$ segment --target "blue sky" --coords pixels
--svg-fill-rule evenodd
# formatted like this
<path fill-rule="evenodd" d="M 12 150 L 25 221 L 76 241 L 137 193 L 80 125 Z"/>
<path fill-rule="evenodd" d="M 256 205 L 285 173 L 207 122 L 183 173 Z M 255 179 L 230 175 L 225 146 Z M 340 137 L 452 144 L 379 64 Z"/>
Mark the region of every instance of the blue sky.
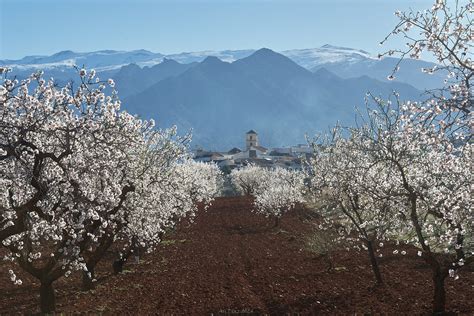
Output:
<path fill-rule="evenodd" d="M 155 0 L 80 0 L 0 0 L 0 59 L 16 59 L 29 55 L 48 55 L 63 50 L 71 50 L 80 52 L 107 49 L 123 50 L 144 49 L 164 53 L 174 53 L 189 51 L 258 48 L 265 47 L 277 50 L 318 47 L 327 43 L 335 45 L 364 49 L 374 54 L 386 49 L 377 45 L 397 22 L 393 12 L 398 9 L 423 9 L 431 6 L 432 1 L 424 0 L 288 0 Z M 391 42 L 395 46 L 403 44 L 400 40 Z"/>

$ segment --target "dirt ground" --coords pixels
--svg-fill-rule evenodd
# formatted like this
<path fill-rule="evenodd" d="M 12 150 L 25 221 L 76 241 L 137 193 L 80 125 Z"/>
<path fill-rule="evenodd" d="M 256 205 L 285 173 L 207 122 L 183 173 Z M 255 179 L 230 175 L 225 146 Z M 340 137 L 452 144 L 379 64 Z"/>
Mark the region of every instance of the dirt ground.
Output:
<path fill-rule="evenodd" d="M 63 278 L 56 283 L 57 311 L 68 314 L 80 312 L 85 313 L 113 315 L 133 314 L 138 315 L 254 315 L 379 314 L 401 315 L 429 314 L 431 308 L 432 290 L 430 270 L 416 254 L 414 248 L 407 249 L 407 256 L 394 255 L 391 246 L 382 250 L 381 269 L 386 285 L 375 289 L 368 258 L 365 252 L 339 250 L 334 257 L 334 269 L 328 273 L 325 259 L 306 249 L 305 239 L 313 228 L 308 211 L 299 208 L 282 217 L 280 228 L 274 228 L 271 220 L 251 212 L 251 200 L 240 197 L 216 199 L 211 208 L 198 214 L 193 223 L 184 220 L 175 232 L 168 235 L 163 243 L 153 253 L 143 256 L 139 263 L 127 263 L 124 273 L 112 276 L 110 264 L 112 253 L 98 269 L 99 278 L 96 289 L 88 292 L 81 292 L 79 275 Z M 8 276 L 9 263 L 2 261 L 0 265 L 0 314 L 33 314 L 38 312 L 38 284 L 27 275 L 19 274 L 24 282 L 22 286 L 14 286 Z M 448 309 L 455 314 L 474 315 L 474 272 L 465 269 L 458 280 L 447 279 L 447 290 Z"/>

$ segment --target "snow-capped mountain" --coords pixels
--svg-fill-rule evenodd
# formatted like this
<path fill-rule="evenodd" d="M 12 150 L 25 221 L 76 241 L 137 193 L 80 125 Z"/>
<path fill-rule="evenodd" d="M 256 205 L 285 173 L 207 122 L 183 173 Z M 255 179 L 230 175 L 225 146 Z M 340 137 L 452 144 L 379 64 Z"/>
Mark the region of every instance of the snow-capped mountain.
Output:
<path fill-rule="evenodd" d="M 143 118 L 154 118 L 160 127 L 167 127 L 176 124 L 183 133 L 192 127 L 194 143 L 208 148 L 228 149 L 239 144 L 243 131 L 255 128 L 261 133 L 261 138 L 268 146 L 279 146 L 304 142 L 304 134 L 324 130 L 338 122 L 348 126 L 354 121 L 356 106 L 364 106 L 364 97 L 368 91 L 386 98 L 394 91 L 398 91 L 403 100 L 417 100 L 422 92 L 403 82 L 382 81 L 365 76 L 357 76 L 358 72 L 384 73 L 378 65 L 385 65 L 374 59 L 367 52 L 326 45 L 322 48 L 286 51 L 292 58 L 268 49 L 232 51 L 185 53 L 166 56 L 142 50 L 129 52 L 105 51 L 89 53 L 60 52 L 51 56 L 36 56 L 26 57 L 19 61 L 2 61 L 10 66 L 16 64 L 25 68 L 18 68 L 12 73 L 20 78 L 28 74 L 31 69 L 44 68 L 46 78 L 53 77 L 60 86 L 70 80 L 78 80 L 72 64 L 98 69 L 100 78 L 113 78 L 124 109 Z M 347 78 L 349 68 L 351 73 L 354 78 Z M 416 69 L 418 61 L 411 68 Z M 49 69 L 44 65 L 52 65 Z"/>
<path fill-rule="evenodd" d="M 318 66 L 333 63 L 353 63 L 368 60 L 377 60 L 373 57 L 368 52 L 361 50 L 343 47 L 338 47 L 327 44 L 319 48 L 286 50 L 281 53 L 305 68 L 310 70 Z"/>
<path fill-rule="evenodd" d="M 29 75 L 31 71 L 36 69 L 49 70 L 50 75 L 60 81 L 71 79 L 73 72 L 73 64 L 82 67 L 93 68 L 104 76 L 113 77 L 122 67 L 132 64 L 142 67 L 152 67 L 161 63 L 166 59 L 174 60 L 182 64 L 188 64 L 202 61 L 210 56 L 216 57 L 225 62 L 233 62 L 247 57 L 256 52 L 255 48 L 245 50 L 235 50 L 186 52 L 174 54 L 166 54 L 156 53 L 145 50 L 123 51 L 106 50 L 93 52 L 80 53 L 69 51 L 63 51 L 50 56 L 28 56 L 18 60 L 0 60 L 0 65 L 12 67 L 20 77 Z M 334 46 L 327 44 L 319 48 L 286 50 L 279 53 L 289 58 L 302 67 L 314 72 L 321 68 L 325 68 L 343 78 L 355 78 L 365 75 L 385 82 L 399 59 L 393 58 L 385 58 L 380 60 L 363 50 Z M 442 74 L 437 74 L 430 76 L 421 73 L 421 68 L 427 68 L 435 65 L 426 61 L 408 59 L 401 64 L 401 71 L 397 74 L 396 81 L 409 84 L 421 90 L 439 88 L 442 84 L 444 78 Z"/>
<path fill-rule="evenodd" d="M 68 68 L 74 65 L 80 66 L 84 65 L 88 68 L 93 68 L 99 71 L 118 69 L 123 66 L 133 63 L 143 66 L 157 64 L 161 62 L 164 56 L 159 53 L 155 53 L 145 50 L 123 51 L 104 50 L 100 51 L 80 53 L 71 51 L 62 51 L 50 56 L 28 56 L 18 60 L 0 60 L 0 65 L 7 65 L 18 70 L 39 69 L 47 70 L 52 69 Z"/>
<path fill-rule="evenodd" d="M 253 128 L 259 131 L 262 142 L 269 146 L 279 146 L 305 142 L 304 134 L 314 135 L 318 131 L 325 130 L 338 122 L 346 126 L 352 125 L 355 117 L 355 106 L 364 107 L 364 98 L 367 91 L 387 98 L 394 89 L 399 92 L 402 99 L 417 100 L 422 93 L 409 85 L 390 81 L 382 82 L 365 76 L 357 78 L 345 79 L 339 77 L 323 68 L 312 72 L 297 64 L 286 56 L 267 49 L 260 49 L 249 56 L 231 63 L 223 61 L 216 57 L 210 57 L 186 69 L 183 64 L 167 61 L 168 67 L 166 71 L 169 76 L 150 85 L 152 79 L 165 72 L 164 63 L 150 68 L 129 67 L 121 70 L 122 75 L 117 77 L 116 84 L 120 96 L 124 95 L 123 87 L 132 83 L 138 93 L 130 93 L 130 89 L 125 91 L 127 96 L 122 99 L 124 108 L 142 117 L 153 117 L 161 128 L 176 124 L 181 132 L 193 129 L 193 143 L 204 147 L 224 150 L 237 146 L 241 143 L 242 133 Z M 149 78 L 141 83 L 137 78 Z"/>
<path fill-rule="evenodd" d="M 247 50 L 235 50 L 213 51 L 189 52 L 185 52 L 183 53 L 166 55 L 166 58 L 175 60 L 176 61 L 182 63 L 201 62 L 207 57 L 211 56 L 216 57 L 225 62 L 232 62 L 249 56 L 257 50 L 251 49 Z"/>
<path fill-rule="evenodd" d="M 161 63 L 164 58 L 171 59 L 181 63 L 202 62 L 207 56 L 214 56 L 225 62 L 232 62 L 249 56 L 254 53 L 257 49 L 248 49 L 246 50 L 237 50 L 186 52 L 166 55 L 159 53 L 155 53 L 145 50 L 123 51 L 105 50 L 101 51 L 81 53 L 70 51 L 62 51 L 50 56 L 28 56 L 18 60 L 0 60 L 0 65 L 7 65 L 21 70 L 32 69 L 47 69 L 69 67 L 73 65 L 81 66 L 84 65 L 89 68 L 93 68 L 99 71 L 118 69 L 126 65 L 133 63 L 141 67 L 148 66 L 152 66 Z M 322 64 L 338 62 L 352 62 L 372 58 L 368 52 L 348 48 L 325 45 L 320 48 L 287 50 L 280 53 L 288 57 L 307 69 L 311 69 Z"/>

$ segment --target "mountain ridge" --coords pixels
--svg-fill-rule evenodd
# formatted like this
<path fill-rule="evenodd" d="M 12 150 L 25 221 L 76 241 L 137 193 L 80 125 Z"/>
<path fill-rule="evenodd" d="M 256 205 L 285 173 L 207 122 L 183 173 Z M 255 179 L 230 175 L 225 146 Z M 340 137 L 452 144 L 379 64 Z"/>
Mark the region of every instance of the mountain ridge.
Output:
<path fill-rule="evenodd" d="M 71 51 L 64 51 L 48 56 L 27 56 L 18 60 L 0 60 L 0 65 L 12 67 L 24 76 L 37 69 L 48 70 L 58 76 L 63 80 L 67 80 L 71 75 L 73 65 L 84 66 L 88 68 L 94 68 L 100 73 L 112 76 L 123 67 L 133 62 L 141 67 L 152 66 L 159 64 L 165 59 L 172 59 L 183 64 L 202 61 L 209 56 L 214 56 L 225 62 L 234 62 L 251 55 L 258 50 L 254 49 L 189 52 L 170 54 L 155 53 L 144 49 L 130 51 L 102 50 L 94 52 L 84 52 L 78 53 Z M 397 62 L 398 58 L 386 57 L 380 60 L 364 50 L 326 44 L 318 48 L 285 50 L 279 53 L 295 61 L 299 65 L 313 72 L 323 67 L 343 78 L 351 78 L 365 75 L 383 81 L 387 81 L 387 76 L 391 73 Z M 437 88 L 443 86 L 444 74 L 436 74 L 432 76 L 427 76 L 421 72 L 421 68 L 432 68 L 435 64 L 420 60 L 407 59 L 401 63 L 401 69 L 397 74 L 395 81 L 404 82 L 412 85 L 421 90 Z"/>
<path fill-rule="evenodd" d="M 314 73 L 300 66 L 287 57 L 267 49 L 262 49 L 247 57 L 231 64 L 215 58 L 208 58 L 178 75 L 161 80 L 139 93 L 124 99 L 123 104 L 126 109 L 141 116 L 155 118 L 161 127 L 169 127 L 175 123 L 181 131 L 193 128 L 193 143 L 209 148 L 220 149 L 229 149 L 236 146 L 242 146 L 242 136 L 246 130 L 255 129 L 261 134 L 262 145 L 279 146 L 304 142 L 305 133 L 313 134 L 321 130 L 325 130 L 339 121 L 349 124 L 353 122 L 355 113 L 353 109 L 357 105 L 364 106 L 364 94 L 374 86 L 372 93 L 387 96 L 394 90 L 400 90 L 402 97 L 413 98 L 419 97 L 420 92 L 409 85 L 397 83 L 384 83 L 372 78 L 343 79 L 322 68 Z"/>
<path fill-rule="evenodd" d="M 344 71 L 334 72 L 334 67 L 346 68 L 374 61 L 364 57 L 365 52 L 355 52 L 349 49 L 349 58 L 362 58 L 362 61 L 325 63 L 311 70 L 289 57 L 266 48 L 252 51 L 240 51 L 241 58 L 230 62 L 228 53 L 223 54 L 225 61 L 217 56 L 205 56 L 196 53 L 192 58 L 198 58 L 200 62 L 183 63 L 162 55 L 159 63 L 154 64 L 147 60 L 143 62 L 129 63 L 114 70 L 104 70 L 97 75 L 102 78 L 113 78 L 124 109 L 145 119 L 154 118 L 160 127 L 165 128 L 177 124 L 180 133 L 193 129 L 193 144 L 209 148 L 226 150 L 235 147 L 242 147 L 242 136 L 247 130 L 256 129 L 264 146 L 282 146 L 305 142 L 304 135 L 326 130 L 338 122 L 347 126 L 354 122 L 356 106 L 363 107 L 367 91 L 385 98 L 390 96 L 394 90 L 399 91 L 402 99 L 418 100 L 422 92 L 407 83 L 376 79 L 364 73 L 355 72 L 349 78 Z M 46 70 L 46 76 L 56 78 L 60 85 L 70 78 L 76 78 L 74 72 L 64 72 L 62 67 Z M 117 53 L 115 63 L 139 58 L 151 52 L 139 51 L 137 55 L 129 56 L 121 52 Z M 105 51 L 95 62 L 107 68 L 110 51 Z M 344 50 L 344 48 L 327 46 L 321 50 Z M 65 51 L 60 54 L 71 58 L 71 52 Z"/>

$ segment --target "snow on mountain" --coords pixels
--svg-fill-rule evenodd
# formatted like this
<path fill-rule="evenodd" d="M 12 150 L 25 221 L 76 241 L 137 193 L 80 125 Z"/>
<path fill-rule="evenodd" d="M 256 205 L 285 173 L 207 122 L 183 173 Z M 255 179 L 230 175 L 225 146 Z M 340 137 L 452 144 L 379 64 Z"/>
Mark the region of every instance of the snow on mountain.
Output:
<path fill-rule="evenodd" d="M 59 52 L 50 56 L 31 56 L 18 60 L 0 60 L 0 65 L 8 66 L 18 70 L 39 69 L 47 70 L 67 67 L 69 68 L 74 65 L 81 66 L 85 65 L 88 68 L 93 68 L 99 71 L 103 71 L 117 69 L 125 65 L 134 63 L 145 66 L 149 64 L 154 65 L 161 62 L 163 55 L 159 53 L 155 53 L 144 50 L 125 51 L 103 50 L 104 51 L 88 52 L 82 53 L 78 52 L 66 51 Z"/>
<path fill-rule="evenodd" d="M 367 52 L 366 51 L 349 48 L 333 46 L 327 44 L 319 48 L 286 50 L 286 51 L 280 52 L 305 68 L 312 69 L 319 65 L 344 62 L 347 63 L 352 63 L 370 59 L 376 59 Z"/>
<path fill-rule="evenodd" d="M 93 52 L 80 53 L 69 51 L 63 51 L 50 56 L 28 56 L 18 60 L 0 60 L 0 66 L 10 66 L 21 76 L 27 76 L 32 71 L 37 69 L 48 70 L 57 79 L 68 80 L 74 71 L 73 66 L 93 68 L 104 76 L 114 76 L 122 67 L 133 63 L 141 67 L 152 67 L 161 63 L 165 58 L 174 60 L 182 64 L 189 64 L 195 62 L 201 62 L 209 56 L 214 56 L 225 62 L 231 63 L 251 55 L 257 50 L 251 49 L 245 50 L 235 50 L 187 52 L 166 55 L 145 50 L 123 51 L 106 50 Z M 289 58 L 302 67 L 314 72 L 321 68 L 325 68 L 343 78 L 353 78 L 365 75 L 385 82 L 388 76 L 399 59 L 388 57 L 380 60 L 363 50 L 334 46 L 326 44 L 318 48 L 287 50 L 279 53 Z M 421 68 L 428 68 L 434 66 L 434 64 L 419 60 L 406 59 L 402 64 L 401 70 L 397 75 L 396 81 L 408 83 L 421 90 L 439 88 L 442 84 L 445 74 L 438 73 L 433 76 L 429 77 L 421 73 Z"/>
<path fill-rule="evenodd" d="M 84 65 L 90 68 L 94 68 L 99 71 L 118 69 L 131 63 L 135 63 L 141 67 L 148 66 L 153 66 L 162 62 L 163 58 L 172 59 L 181 63 L 202 62 L 207 56 L 214 56 L 226 62 L 232 62 L 249 56 L 255 52 L 255 48 L 245 50 L 236 50 L 188 52 L 166 55 L 145 50 L 123 51 L 106 50 L 93 52 L 80 53 L 69 51 L 63 51 L 50 56 L 31 56 L 18 60 L 0 60 L 0 65 L 7 65 L 18 70 L 37 69 L 48 69 L 66 67 L 74 65 L 80 66 Z M 359 50 L 328 45 L 325 45 L 319 48 L 288 50 L 280 53 L 290 58 L 303 67 L 310 69 L 325 63 L 358 61 L 364 59 L 372 58 L 369 53 Z"/>
<path fill-rule="evenodd" d="M 183 53 L 166 55 L 166 58 L 172 59 L 182 63 L 201 62 L 207 57 L 212 56 L 216 57 L 225 62 L 233 62 L 239 59 L 241 59 L 249 56 L 256 51 L 253 49 L 248 50 L 235 50 L 213 51 L 189 52 L 185 52 Z"/>
<path fill-rule="evenodd" d="M 265 48 L 259 50 L 248 56 L 232 63 L 225 62 L 216 57 L 209 57 L 184 71 L 185 65 L 169 61 L 172 76 L 159 80 L 144 89 L 144 83 L 148 84 L 165 70 L 162 63 L 152 69 L 139 69 L 135 66 L 125 69 L 122 77 L 125 84 L 131 82 L 142 90 L 123 99 L 124 108 L 142 117 L 153 117 L 161 128 L 176 124 L 181 132 L 193 129 L 193 143 L 209 148 L 222 149 L 231 148 L 240 142 L 241 130 L 258 129 L 263 142 L 270 146 L 280 146 L 304 141 L 304 133 L 311 135 L 337 123 L 349 126 L 354 122 L 354 107 L 358 105 L 364 108 L 364 99 L 368 90 L 376 95 L 389 96 L 394 89 L 399 92 L 402 99 L 416 100 L 421 92 L 408 85 L 390 81 L 382 82 L 366 76 L 352 79 L 343 79 L 325 69 L 320 69 L 314 73 L 297 64 L 286 56 Z M 145 82 L 139 83 L 132 72 L 139 71 Z M 143 73 L 146 71 L 153 72 L 147 79 Z M 116 80 L 117 86 L 121 82 Z"/>

